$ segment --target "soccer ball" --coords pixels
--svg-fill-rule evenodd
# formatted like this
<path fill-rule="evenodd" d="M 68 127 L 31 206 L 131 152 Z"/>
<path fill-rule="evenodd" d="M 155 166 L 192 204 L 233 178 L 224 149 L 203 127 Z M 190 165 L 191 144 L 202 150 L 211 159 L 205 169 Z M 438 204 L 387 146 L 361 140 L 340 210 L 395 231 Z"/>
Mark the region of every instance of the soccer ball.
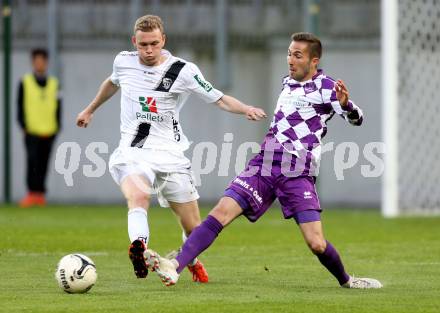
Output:
<path fill-rule="evenodd" d="M 81 254 L 70 254 L 63 257 L 59 262 L 55 273 L 55 277 L 61 289 L 68 293 L 84 293 L 91 289 L 95 283 L 97 278 L 96 268 L 94 262 L 86 256 Z"/>

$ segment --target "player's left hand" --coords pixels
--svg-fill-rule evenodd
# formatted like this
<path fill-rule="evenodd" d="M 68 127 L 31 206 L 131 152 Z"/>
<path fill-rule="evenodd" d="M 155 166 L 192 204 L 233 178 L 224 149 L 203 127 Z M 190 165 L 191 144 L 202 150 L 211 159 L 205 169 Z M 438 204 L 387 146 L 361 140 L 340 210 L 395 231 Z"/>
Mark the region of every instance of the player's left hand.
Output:
<path fill-rule="evenodd" d="M 346 106 L 348 104 L 349 94 L 347 88 L 345 84 L 342 80 L 339 79 L 335 84 L 336 93 L 336 97 L 342 106 Z"/>
<path fill-rule="evenodd" d="M 246 116 L 248 120 L 251 120 L 258 121 L 262 119 L 267 117 L 266 113 L 262 109 L 250 106 L 247 110 L 246 112 Z"/>

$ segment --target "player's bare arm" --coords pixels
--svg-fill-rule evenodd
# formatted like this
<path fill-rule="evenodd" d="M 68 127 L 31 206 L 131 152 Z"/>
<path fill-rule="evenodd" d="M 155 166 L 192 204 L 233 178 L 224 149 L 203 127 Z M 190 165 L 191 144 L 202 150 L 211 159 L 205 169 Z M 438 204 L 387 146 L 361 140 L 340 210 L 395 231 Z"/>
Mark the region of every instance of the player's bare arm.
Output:
<path fill-rule="evenodd" d="M 266 113 L 262 109 L 247 105 L 243 103 L 237 99 L 231 96 L 225 95 L 219 99 L 216 103 L 221 109 L 229 112 L 234 113 L 246 115 L 247 119 L 257 121 L 267 117 Z"/>
<path fill-rule="evenodd" d="M 93 116 L 93 113 L 105 102 L 110 98 L 118 91 L 119 87 L 112 82 L 108 77 L 101 85 L 96 96 L 92 101 L 83 111 L 78 114 L 76 121 L 77 126 L 86 128 L 90 122 Z"/>
<path fill-rule="evenodd" d="M 349 95 L 348 90 L 345 84 L 342 80 L 338 79 L 335 85 L 336 92 L 336 96 L 340 103 L 342 107 L 346 106 L 348 103 Z"/>

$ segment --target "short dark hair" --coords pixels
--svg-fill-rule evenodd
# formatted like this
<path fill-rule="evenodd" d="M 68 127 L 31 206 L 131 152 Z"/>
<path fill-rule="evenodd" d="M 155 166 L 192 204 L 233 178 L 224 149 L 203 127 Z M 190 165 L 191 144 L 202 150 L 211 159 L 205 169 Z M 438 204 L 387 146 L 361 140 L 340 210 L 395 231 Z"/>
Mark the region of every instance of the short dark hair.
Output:
<path fill-rule="evenodd" d="M 38 56 L 41 56 L 45 58 L 46 59 L 48 59 L 49 55 L 47 50 L 43 48 L 34 48 L 33 50 L 32 48 L 31 55 L 32 59 L 33 59 Z"/>
<path fill-rule="evenodd" d="M 313 34 L 312 33 L 302 32 L 298 32 L 300 33 L 295 33 L 291 36 L 291 40 L 293 41 L 306 42 L 308 43 L 310 57 L 312 58 L 316 57 L 320 59 L 322 55 L 322 45 L 320 39 Z"/>

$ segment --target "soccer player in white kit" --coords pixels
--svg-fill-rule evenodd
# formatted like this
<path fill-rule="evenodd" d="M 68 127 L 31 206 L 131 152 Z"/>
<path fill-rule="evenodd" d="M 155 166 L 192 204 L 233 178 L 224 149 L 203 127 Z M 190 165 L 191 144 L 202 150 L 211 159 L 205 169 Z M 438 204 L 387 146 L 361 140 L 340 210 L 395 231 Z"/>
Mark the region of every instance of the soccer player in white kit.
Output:
<path fill-rule="evenodd" d="M 119 53 L 114 61 L 112 74 L 101 85 L 95 98 L 78 116 L 76 122 L 79 127 L 87 127 L 96 109 L 121 89 L 121 139 L 118 147 L 111 156 L 109 162 L 109 170 L 115 182 L 119 184 L 128 204 L 128 231 L 131 244 L 129 248 L 129 256 L 133 264 L 135 274 L 139 278 L 145 278 L 149 273 L 143 256 L 150 236 L 147 215 L 152 193 L 156 192 L 161 206 L 170 207 L 177 216 L 182 227 L 184 240 L 201 222 L 197 200 L 199 196 L 193 182 L 190 161 L 183 155 L 189 144 L 182 130 L 179 120 L 179 112 L 190 94 L 195 94 L 208 103 L 215 103 L 223 110 L 234 113 L 243 114 L 250 120 L 259 120 L 267 116 L 263 110 L 244 104 L 238 100 L 219 91 L 206 81 L 196 65 L 174 56 L 163 48 L 165 44 L 165 35 L 162 21 L 159 16 L 147 15 L 136 20 L 132 42 L 137 51 Z M 208 282 L 208 275 L 202 263 L 196 259 L 188 267 L 196 282 Z"/>

